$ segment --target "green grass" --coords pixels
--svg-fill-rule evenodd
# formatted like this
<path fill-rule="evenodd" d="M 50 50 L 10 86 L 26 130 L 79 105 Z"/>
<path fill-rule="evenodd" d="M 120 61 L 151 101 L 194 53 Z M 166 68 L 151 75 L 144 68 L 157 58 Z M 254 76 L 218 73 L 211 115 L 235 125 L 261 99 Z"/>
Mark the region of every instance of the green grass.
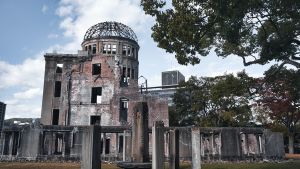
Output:
<path fill-rule="evenodd" d="M 204 164 L 202 165 L 202 169 L 300 169 L 300 161 L 292 161 L 290 162 L 272 163 L 231 163 L 213 164 Z M 184 169 L 189 169 L 192 167 L 188 164 L 184 164 L 179 168 Z"/>
<path fill-rule="evenodd" d="M 233 163 L 211 164 L 204 164 L 202 165 L 202 169 L 300 169 L 300 161 L 288 161 L 290 162 L 272 163 Z M 11 162 L 0 162 L 0 169 L 80 169 L 80 164 L 78 163 L 31 163 L 27 162 L 25 163 Z M 102 164 L 102 169 L 119 169 L 119 168 L 112 164 Z M 181 169 L 191 169 L 191 165 L 187 163 L 183 163 L 185 164 L 181 164 Z"/>

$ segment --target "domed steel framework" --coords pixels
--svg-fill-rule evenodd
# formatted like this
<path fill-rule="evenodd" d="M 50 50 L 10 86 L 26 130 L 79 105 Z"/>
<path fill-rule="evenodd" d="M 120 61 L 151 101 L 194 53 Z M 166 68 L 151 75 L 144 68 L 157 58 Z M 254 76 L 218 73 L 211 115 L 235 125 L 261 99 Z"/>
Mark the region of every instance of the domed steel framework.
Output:
<path fill-rule="evenodd" d="M 113 37 L 119 37 L 128 39 L 138 42 L 137 37 L 131 28 L 121 23 L 117 22 L 101 22 L 103 23 L 99 23 L 89 28 L 85 34 L 84 38 L 84 42 L 85 40 L 98 39 L 103 39 Z"/>

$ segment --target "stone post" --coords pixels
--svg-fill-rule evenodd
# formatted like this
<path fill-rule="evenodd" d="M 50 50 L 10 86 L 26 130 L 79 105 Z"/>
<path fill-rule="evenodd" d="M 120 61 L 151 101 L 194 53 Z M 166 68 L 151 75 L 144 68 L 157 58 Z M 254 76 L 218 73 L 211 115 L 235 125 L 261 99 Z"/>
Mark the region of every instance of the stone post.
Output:
<path fill-rule="evenodd" d="M 201 169 L 201 153 L 200 148 L 201 150 L 200 143 L 200 129 L 198 128 L 192 128 L 192 169 Z"/>
<path fill-rule="evenodd" d="M 102 153 L 103 157 L 105 157 L 106 145 L 106 133 L 103 133 L 102 140 Z"/>
<path fill-rule="evenodd" d="M 131 132 L 127 130 L 125 130 L 123 134 L 123 161 L 129 161 L 131 152 L 130 153 L 131 147 Z"/>
<path fill-rule="evenodd" d="M 163 169 L 164 167 L 164 123 L 161 121 L 156 121 L 154 124 L 153 128 L 152 126 L 152 169 Z"/>
<path fill-rule="evenodd" d="M 179 130 L 175 129 L 174 130 L 170 130 L 169 135 L 169 165 L 169 169 L 179 169 Z"/>
<path fill-rule="evenodd" d="M 82 150 L 81 169 L 99 169 L 99 166 L 101 168 L 101 161 L 100 157 L 101 141 L 100 143 L 101 137 L 101 127 L 99 126 L 89 126 L 83 131 Z"/>
<path fill-rule="evenodd" d="M 134 108 L 134 113 L 132 131 L 132 162 L 138 163 L 149 162 L 149 143 L 148 124 L 148 107 L 146 102 L 138 102 L 136 106 Z"/>

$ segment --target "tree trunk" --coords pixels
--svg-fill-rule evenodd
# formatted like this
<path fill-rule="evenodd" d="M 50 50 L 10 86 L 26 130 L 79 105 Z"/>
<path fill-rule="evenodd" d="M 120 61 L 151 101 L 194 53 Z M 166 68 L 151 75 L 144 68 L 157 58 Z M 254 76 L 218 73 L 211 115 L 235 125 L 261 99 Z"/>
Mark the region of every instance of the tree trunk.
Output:
<path fill-rule="evenodd" d="M 289 134 L 289 145 L 288 143 L 289 154 L 294 154 L 294 135 L 293 134 Z"/>

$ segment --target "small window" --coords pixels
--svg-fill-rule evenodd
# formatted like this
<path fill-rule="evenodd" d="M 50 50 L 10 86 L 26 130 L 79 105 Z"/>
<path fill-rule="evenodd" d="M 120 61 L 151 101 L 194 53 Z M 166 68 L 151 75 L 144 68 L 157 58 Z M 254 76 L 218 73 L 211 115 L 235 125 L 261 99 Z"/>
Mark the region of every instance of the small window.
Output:
<path fill-rule="evenodd" d="M 90 123 L 90 125 L 100 125 L 100 116 L 91 116 Z"/>
<path fill-rule="evenodd" d="M 129 56 L 131 56 L 131 49 L 128 45 L 127 54 Z"/>
<path fill-rule="evenodd" d="M 99 63 L 97 64 L 93 64 L 92 67 L 92 75 L 100 75 L 101 73 L 101 64 Z"/>
<path fill-rule="evenodd" d="M 55 88 L 54 97 L 60 97 L 61 95 L 61 81 L 56 81 L 55 84 Z"/>
<path fill-rule="evenodd" d="M 108 138 L 104 140 L 106 141 L 105 145 L 105 154 L 109 154 L 110 152 L 110 139 Z"/>
<path fill-rule="evenodd" d="M 88 46 L 85 46 L 85 51 L 88 51 Z"/>
<path fill-rule="evenodd" d="M 112 46 L 112 54 L 116 54 L 117 48 L 117 47 L 114 43 Z"/>
<path fill-rule="evenodd" d="M 128 110 L 128 99 L 124 98 L 121 98 L 120 101 L 120 108 L 119 121 L 125 123 L 123 122 L 127 122 Z"/>
<path fill-rule="evenodd" d="M 62 73 L 63 64 L 57 64 L 56 67 L 56 73 Z"/>
<path fill-rule="evenodd" d="M 119 136 L 119 147 L 118 152 L 121 153 L 123 152 L 123 146 L 124 148 L 123 143 L 124 143 L 123 140 L 124 139 L 123 136 Z"/>
<path fill-rule="evenodd" d="M 135 73 L 134 69 L 132 69 L 131 76 L 132 79 L 136 78 L 135 77 Z"/>
<path fill-rule="evenodd" d="M 58 125 L 59 121 L 59 109 L 53 109 L 52 116 L 52 125 Z"/>
<path fill-rule="evenodd" d="M 123 45 L 122 50 L 122 54 L 125 55 L 127 54 L 127 46 Z"/>
<path fill-rule="evenodd" d="M 88 49 L 90 52 L 92 48 L 91 49 L 91 45 L 90 46 L 89 44 Z"/>
<path fill-rule="evenodd" d="M 103 54 L 107 54 L 107 46 L 108 45 L 104 44 L 103 49 Z"/>
<path fill-rule="evenodd" d="M 101 103 L 102 97 L 102 87 L 94 87 L 93 86 L 92 91 L 91 103 Z"/>
<path fill-rule="evenodd" d="M 93 44 L 92 47 L 92 54 L 96 54 L 96 44 Z"/>
<path fill-rule="evenodd" d="M 135 48 L 132 48 L 132 56 L 135 57 Z"/>
<path fill-rule="evenodd" d="M 127 77 L 130 78 L 131 73 L 131 69 L 129 68 L 127 68 Z"/>
<path fill-rule="evenodd" d="M 107 44 L 107 54 L 111 54 L 111 45 L 109 44 Z"/>

